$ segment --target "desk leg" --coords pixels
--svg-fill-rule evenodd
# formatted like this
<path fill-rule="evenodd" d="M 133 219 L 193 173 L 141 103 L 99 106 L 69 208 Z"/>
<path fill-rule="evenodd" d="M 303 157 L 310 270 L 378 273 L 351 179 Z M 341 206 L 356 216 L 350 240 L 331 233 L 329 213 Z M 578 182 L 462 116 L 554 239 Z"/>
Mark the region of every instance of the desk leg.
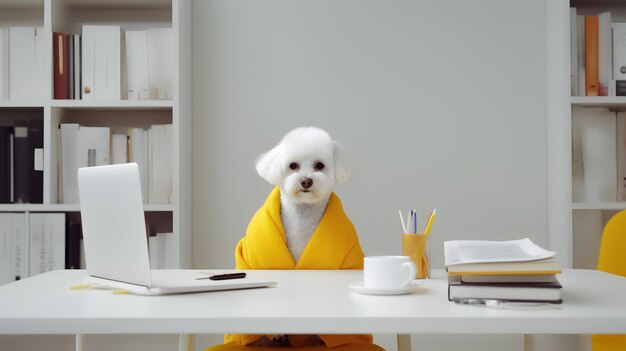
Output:
<path fill-rule="evenodd" d="M 411 351 L 411 335 L 409 334 L 397 334 L 397 350 L 400 351 Z"/>
<path fill-rule="evenodd" d="M 194 343 L 194 338 L 193 334 L 180 334 L 179 337 L 179 351 L 193 351 Z"/>
<path fill-rule="evenodd" d="M 84 337 L 84 335 L 82 334 L 76 334 L 75 337 L 75 351 L 83 351 Z"/>
<path fill-rule="evenodd" d="M 534 339 L 533 334 L 524 334 L 524 351 L 533 351 L 534 349 Z"/>

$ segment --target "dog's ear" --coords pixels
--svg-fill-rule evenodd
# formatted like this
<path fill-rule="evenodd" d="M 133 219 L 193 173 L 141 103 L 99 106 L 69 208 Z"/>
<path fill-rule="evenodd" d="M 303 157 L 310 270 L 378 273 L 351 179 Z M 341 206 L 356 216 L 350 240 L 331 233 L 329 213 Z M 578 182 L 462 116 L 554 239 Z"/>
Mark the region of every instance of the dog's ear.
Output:
<path fill-rule="evenodd" d="M 351 177 L 350 172 L 350 168 L 348 162 L 347 151 L 342 145 L 337 142 L 333 142 L 334 146 L 334 164 L 335 184 L 341 184 L 347 182 Z"/>
<path fill-rule="evenodd" d="M 273 148 L 259 157 L 256 163 L 256 170 L 259 175 L 264 179 L 270 183 L 274 185 L 280 186 L 281 178 L 281 173 L 282 173 L 280 161 L 280 145 L 278 145 Z"/>

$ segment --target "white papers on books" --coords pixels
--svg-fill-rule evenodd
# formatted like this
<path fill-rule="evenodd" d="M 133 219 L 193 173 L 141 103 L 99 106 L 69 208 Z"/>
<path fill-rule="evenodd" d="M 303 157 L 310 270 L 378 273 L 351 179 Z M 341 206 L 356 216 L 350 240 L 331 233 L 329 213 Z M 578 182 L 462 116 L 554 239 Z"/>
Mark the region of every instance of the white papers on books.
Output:
<path fill-rule="evenodd" d="M 0 285 L 3 284 L 28 277 L 28 237 L 26 231 L 26 222 L 24 214 L 16 213 L 2 213 L 0 216 Z"/>
<path fill-rule="evenodd" d="M 448 266 L 461 264 L 476 263 L 501 262 L 519 262 L 546 259 L 555 256 L 555 252 L 546 250 L 536 245 L 530 239 L 526 238 L 525 239 L 505 241 L 489 241 L 457 240 L 444 242 L 444 247 L 445 265 Z"/>
<path fill-rule="evenodd" d="M 119 26 L 105 26 L 83 25 L 82 30 L 82 98 L 86 100 L 118 100 L 122 98 L 121 89 L 121 30 Z"/>
<path fill-rule="evenodd" d="M 30 262 L 29 267 L 31 275 L 42 273 L 52 270 L 60 269 L 64 269 L 65 265 L 65 215 L 61 213 L 32 213 L 29 217 L 29 252 Z"/>

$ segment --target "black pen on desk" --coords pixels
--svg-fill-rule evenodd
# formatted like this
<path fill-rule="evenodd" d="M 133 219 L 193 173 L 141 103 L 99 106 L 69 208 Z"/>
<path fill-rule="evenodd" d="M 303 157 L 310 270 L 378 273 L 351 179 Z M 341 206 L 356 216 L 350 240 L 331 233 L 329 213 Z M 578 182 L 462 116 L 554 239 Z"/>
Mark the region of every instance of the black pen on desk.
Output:
<path fill-rule="evenodd" d="M 238 279 L 245 278 L 247 273 L 243 272 L 238 272 L 236 273 L 230 273 L 215 275 L 204 277 L 196 278 L 196 280 L 202 280 L 206 279 L 215 280 L 219 280 Z"/>

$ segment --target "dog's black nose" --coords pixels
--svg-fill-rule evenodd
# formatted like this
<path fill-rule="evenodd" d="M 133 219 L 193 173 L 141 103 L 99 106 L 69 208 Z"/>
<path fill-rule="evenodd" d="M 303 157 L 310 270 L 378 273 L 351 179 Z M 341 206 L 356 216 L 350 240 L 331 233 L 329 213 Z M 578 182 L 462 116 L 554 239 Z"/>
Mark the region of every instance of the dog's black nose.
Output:
<path fill-rule="evenodd" d="M 313 184 L 313 180 L 310 178 L 304 178 L 300 180 L 300 183 L 303 189 L 309 189 Z"/>

